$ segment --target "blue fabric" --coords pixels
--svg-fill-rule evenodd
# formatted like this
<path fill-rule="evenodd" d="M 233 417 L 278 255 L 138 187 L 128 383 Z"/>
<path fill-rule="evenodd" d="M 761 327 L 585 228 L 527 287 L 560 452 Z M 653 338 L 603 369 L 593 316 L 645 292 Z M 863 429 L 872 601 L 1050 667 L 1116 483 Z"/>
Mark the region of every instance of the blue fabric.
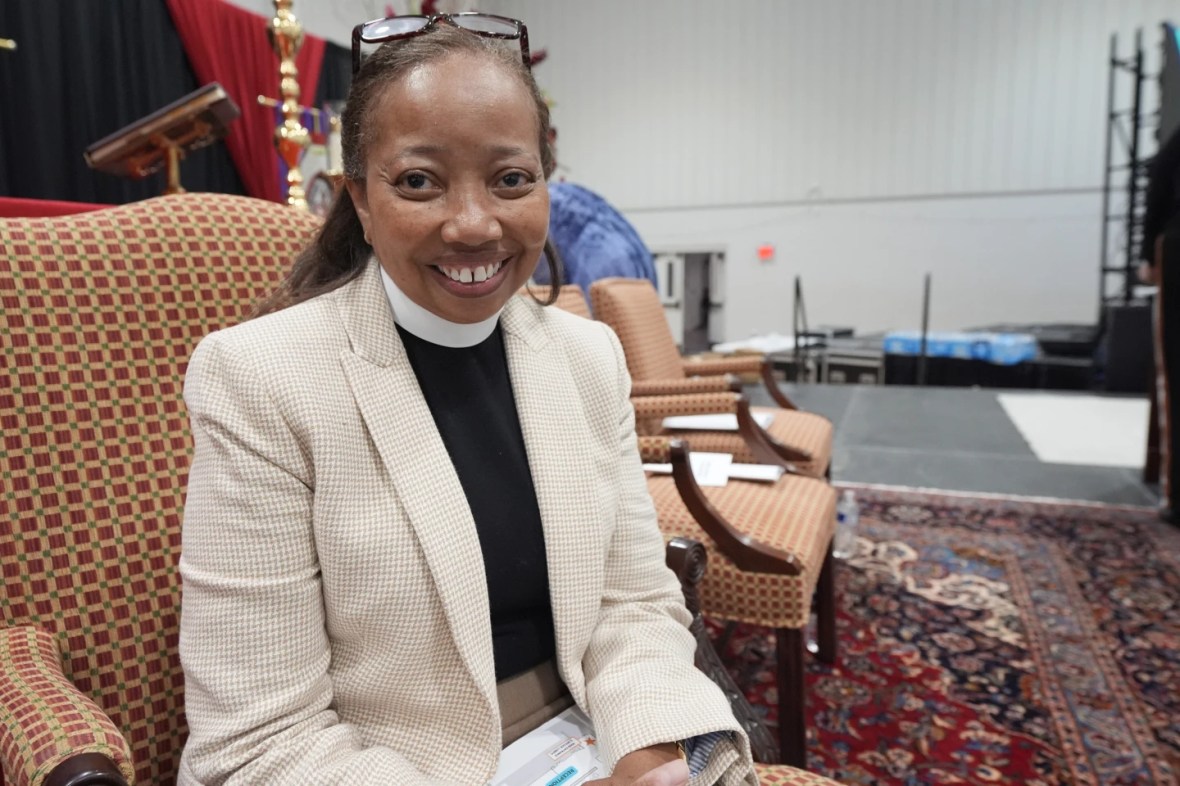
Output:
<path fill-rule="evenodd" d="M 691 777 L 695 777 L 704 770 L 715 746 L 720 740 L 728 736 L 730 732 L 718 731 L 690 738 L 683 742 Z"/>
<path fill-rule="evenodd" d="M 589 285 L 598 278 L 623 277 L 645 279 L 657 284 L 654 262 L 651 254 L 636 231 L 624 217 L 601 197 L 588 189 L 568 182 L 553 182 L 548 185 L 551 202 L 549 237 L 563 260 L 565 283 L 578 284 L 589 297 Z M 533 278 L 542 285 L 550 282 L 546 260 L 543 256 Z"/>

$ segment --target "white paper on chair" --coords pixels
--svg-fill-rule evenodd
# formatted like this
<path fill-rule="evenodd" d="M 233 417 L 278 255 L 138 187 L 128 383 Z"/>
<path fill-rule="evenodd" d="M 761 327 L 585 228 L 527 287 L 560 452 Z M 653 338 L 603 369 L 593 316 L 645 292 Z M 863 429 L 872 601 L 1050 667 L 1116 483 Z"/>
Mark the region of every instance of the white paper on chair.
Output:
<path fill-rule="evenodd" d="M 716 431 L 739 431 L 736 414 L 707 414 L 703 415 L 675 416 L 664 418 L 662 422 L 663 428 L 677 430 Z M 769 428 L 774 419 L 774 412 L 759 411 L 751 413 L 754 420 L 763 430 Z"/>
<path fill-rule="evenodd" d="M 730 479 L 776 483 L 784 474 L 783 467 L 776 465 L 750 464 L 734 463 L 729 467 L 728 474 Z"/>
<path fill-rule="evenodd" d="M 727 483 L 730 476 L 729 472 L 732 465 L 733 455 L 723 453 L 691 452 L 690 457 L 690 463 L 696 483 L 703 487 L 724 487 Z M 672 464 L 644 464 L 643 469 L 659 474 L 670 474 L 672 470 Z"/>
<path fill-rule="evenodd" d="M 609 772 L 600 758 L 593 725 L 587 716 L 574 706 L 520 738 L 502 750 L 498 768 L 489 786 L 546 786 L 550 784 L 580 784 L 587 780 L 607 777 Z"/>

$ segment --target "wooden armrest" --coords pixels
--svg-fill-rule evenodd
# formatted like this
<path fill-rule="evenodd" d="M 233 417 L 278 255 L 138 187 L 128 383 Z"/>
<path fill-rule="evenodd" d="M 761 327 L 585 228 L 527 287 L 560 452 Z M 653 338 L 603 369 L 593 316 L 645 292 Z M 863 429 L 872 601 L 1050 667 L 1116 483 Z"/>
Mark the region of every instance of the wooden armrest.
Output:
<path fill-rule="evenodd" d="M 764 355 L 747 355 L 708 360 L 682 360 L 682 367 L 687 375 L 693 377 L 723 374 L 759 374 L 768 393 L 779 407 L 790 410 L 798 410 L 798 406 L 780 389 L 774 376 L 772 364 Z"/>
<path fill-rule="evenodd" d="M 739 570 L 753 572 L 797 576 L 803 569 L 795 555 L 777 549 L 735 529 L 712 505 L 695 480 L 690 466 L 688 449 L 681 443 L 675 443 L 670 448 L 673 478 L 682 499 L 691 514 L 721 552 L 727 556 Z"/>
<path fill-rule="evenodd" d="M 761 370 L 761 374 L 764 386 L 769 394 L 779 407 L 789 410 L 799 410 L 798 406 L 781 390 L 774 376 L 772 365 L 769 361 L 763 361 Z"/>
<path fill-rule="evenodd" d="M 716 375 L 712 376 L 675 379 L 637 380 L 632 382 L 631 394 L 633 397 L 727 392 L 741 392 L 741 380 L 731 375 Z"/>
<path fill-rule="evenodd" d="M 110 758 L 98 753 L 81 753 L 67 759 L 57 766 L 45 779 L 44 786 L 127 786 L 128 781 Z"/>
<path fill-rule="evenodd" d="M 125 786 L 134 779 L 130 748 L 117 727 L 90 698 L 77 689 L 63 674 L 55 637 L 49 632 L 35 626 L 18 626 L 0 630 L 0 753 L 3 757 L 3 771 L 13 784 L 38 786 Z"/>

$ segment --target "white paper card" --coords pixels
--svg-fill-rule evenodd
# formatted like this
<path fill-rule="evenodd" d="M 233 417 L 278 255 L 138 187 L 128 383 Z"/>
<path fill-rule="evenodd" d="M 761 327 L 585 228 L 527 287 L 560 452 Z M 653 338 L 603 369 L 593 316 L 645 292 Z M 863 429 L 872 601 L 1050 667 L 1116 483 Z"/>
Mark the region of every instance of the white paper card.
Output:
<path fill-rule="evenodd" d="M 729 479 L 768 482 L 772 483 L 778 481 L 784 473 L 783 467 L 776 465 L 750 464 L 733 463 L 729 468 L 728 473 Z"/>
<path fill-rule="evenodd" d="M 662 424 L 665 429 L 694 430 L 701 431 L 738 431 L 737 416 L 733 414 L 707 414 L 705 415 L 675 416 L 664 418 Z M 753 418 L 758 425 L 765 429 L 769 428 L 774 418 L 774 412 L 759 411 L 752 413 Z"/>
<path fill-rule="evenodd" d="M 700 452 L 691 452 L 690 457 L 690 464 L 695 479 L 701 487 L 724 487 L 727 483 L 733 458 L 731 454 Z M 671 464 L 644 464 L 643 469 L 660 474 L 670 474 L 672 470 Z"/>
<path fill-rule="evenodd" d="M 573 786 L 589 780 L 608 777 L 609 773 L 601 759 L 592 722 L 574 705 L 514 742 L 502 750 L 498 768 L 489 786 Z"/>

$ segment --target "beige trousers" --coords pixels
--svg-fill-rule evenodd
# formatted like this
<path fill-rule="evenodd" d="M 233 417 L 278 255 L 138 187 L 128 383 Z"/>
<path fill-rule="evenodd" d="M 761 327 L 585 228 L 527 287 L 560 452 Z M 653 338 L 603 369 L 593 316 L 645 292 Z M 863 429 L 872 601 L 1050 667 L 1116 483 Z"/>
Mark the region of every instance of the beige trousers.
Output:
<path fill-rule="evenodd" d="M 574 703 L 559 675 L 554 661 L 550 660 L 518 675 L 506 679 L 496 684 L 502 721 L 502 744 L 506 746 L 544 722 L 554 717 Z"/>

